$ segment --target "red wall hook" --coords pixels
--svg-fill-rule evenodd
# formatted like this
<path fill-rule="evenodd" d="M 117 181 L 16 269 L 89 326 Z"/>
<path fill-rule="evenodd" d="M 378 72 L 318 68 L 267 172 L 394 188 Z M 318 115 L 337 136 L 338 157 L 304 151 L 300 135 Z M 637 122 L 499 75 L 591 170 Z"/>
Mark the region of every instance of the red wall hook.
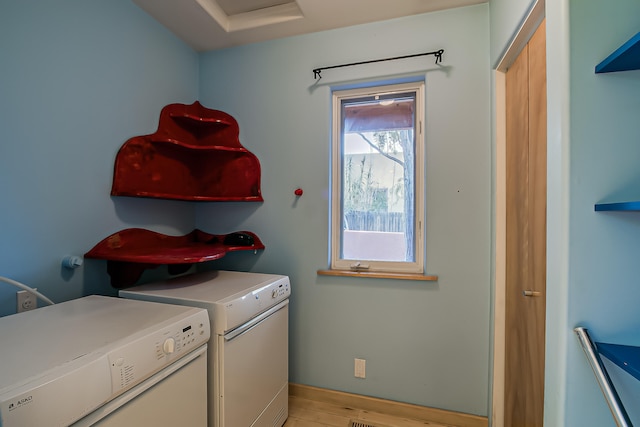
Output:
<path fill-rule="evenodd" d="M 301 196 L 303 194 L 303 190 L 301 188 L 297 188 L 294 192 L 295 195 L 297 196 Z"/>

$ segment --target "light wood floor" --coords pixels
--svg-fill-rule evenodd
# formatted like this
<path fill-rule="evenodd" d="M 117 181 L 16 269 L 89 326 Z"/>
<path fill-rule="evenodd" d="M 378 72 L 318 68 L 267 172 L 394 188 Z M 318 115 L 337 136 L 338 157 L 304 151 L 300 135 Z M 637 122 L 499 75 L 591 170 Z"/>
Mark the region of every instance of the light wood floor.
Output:
<path fill-rule="evenodd" d="M 488 419 L 485 417 L 410 404 L 309 386 L 300 384 L 289 383 L 289 417 L 283 427 L 425 427 L 488 427 Z"/>
<path fill-rule="evenodd" d="M 363 424 L 356 424 L 356 426 L 368 427 L 369 425 L 377 427 L 454 427 L 449 425 L 429 423 L 430 422 L 398 417 L 370 411 L 353 407 L 343 406 L 304 398 L 295 396 L 289 396 L 289 417 L 283 427 L 350 427 L 351 420 L 357 421 Z"/>

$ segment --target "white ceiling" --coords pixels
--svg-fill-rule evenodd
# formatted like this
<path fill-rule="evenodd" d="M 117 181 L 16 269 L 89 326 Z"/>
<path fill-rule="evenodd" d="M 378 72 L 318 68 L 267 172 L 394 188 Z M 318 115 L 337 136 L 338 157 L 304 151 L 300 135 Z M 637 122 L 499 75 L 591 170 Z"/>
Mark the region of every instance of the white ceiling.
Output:
<path fill-rule="evenodd" d="M 273 39 L 361 24 L 487 2 L 489 0 L 132 0 L 138 5 L 197 51 L 207 51 Z"/>

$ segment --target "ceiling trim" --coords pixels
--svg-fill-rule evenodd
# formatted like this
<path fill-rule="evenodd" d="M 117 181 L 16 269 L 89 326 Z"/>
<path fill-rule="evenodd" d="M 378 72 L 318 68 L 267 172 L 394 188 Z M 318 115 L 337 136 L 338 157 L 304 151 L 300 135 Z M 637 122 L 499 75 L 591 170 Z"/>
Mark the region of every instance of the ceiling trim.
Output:
<path fill-rule="evenodd" d="M 228 48 L 253 43 L 381 21 L 459 7 L 488 3 L 488 0 L 292 0 L 131 0 L 194 49 L 200 52 Z"/>

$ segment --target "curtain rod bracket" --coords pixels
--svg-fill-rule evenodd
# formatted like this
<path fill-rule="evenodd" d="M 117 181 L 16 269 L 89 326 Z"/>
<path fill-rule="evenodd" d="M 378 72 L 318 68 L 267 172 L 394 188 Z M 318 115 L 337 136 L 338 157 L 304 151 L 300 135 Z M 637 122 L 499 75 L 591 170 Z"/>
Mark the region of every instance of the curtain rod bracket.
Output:
<path fill-rule="evenodd" d="M 314 80 L 318 80 L 322 78 L 321 73 L 324 70 L 346 67 L 380 62 L 404 59 L 421 56 L 431 55 L 435 55 L 435 63 L 437 64 L 441 62 L 444 49 L 440 49 L 436 51 L 415 54 L 395 57 L 373 60 L 344 64 L 324 67 L 313 69 L 314 76 Z"/>

